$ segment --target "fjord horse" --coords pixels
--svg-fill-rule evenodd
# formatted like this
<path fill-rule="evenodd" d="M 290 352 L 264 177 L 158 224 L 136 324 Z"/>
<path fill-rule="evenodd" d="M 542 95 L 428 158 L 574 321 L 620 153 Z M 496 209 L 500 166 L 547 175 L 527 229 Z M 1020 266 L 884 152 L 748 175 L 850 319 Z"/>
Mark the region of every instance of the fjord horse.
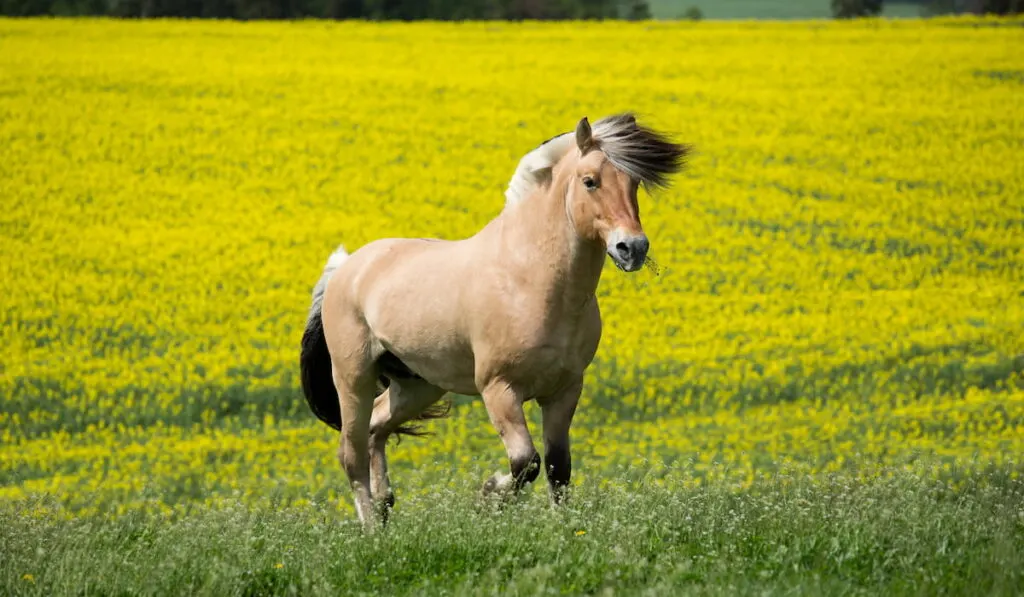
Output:
<path fill-rule="evenodd" d="M 639 220 L 638 187 L 662 187 L 682 167 L 689 148 L 643 126 L 628 112 L 591 123 L 584 117 L 573 131 L 552 138 L 522 158 L 506 190 L 506 208 L 474 236 L 456 241 L 392 238 L 373 241 L 349 255 L 342 247 L 331 255 L 313 294 L 300 357 L 302 384 L 309 406 L 320 419 L 340 431 L 339 460 L 349 480 L 358 517 L 368 529 L 394 506 L 384 447 L 390 434 L 416 433 L 411 421 L 444 416 L 439 400 L 448 392 L 480 396 L 506 450 L 511 472 L 492 476 L 484 485 L 483 493 L 509 495 L 536 479 L 542 467 L 524 416 L 523 403 L 535 399 L 542 410 L 544 465 L 552 501 L 559 503 L 571 478 L 569 428 L 581 394 L 584 372 L 595 356 L 601 334 L 601 318 L 595 294 L 606 258 L 628 273 L 643 267 L 650 245 Z"/>

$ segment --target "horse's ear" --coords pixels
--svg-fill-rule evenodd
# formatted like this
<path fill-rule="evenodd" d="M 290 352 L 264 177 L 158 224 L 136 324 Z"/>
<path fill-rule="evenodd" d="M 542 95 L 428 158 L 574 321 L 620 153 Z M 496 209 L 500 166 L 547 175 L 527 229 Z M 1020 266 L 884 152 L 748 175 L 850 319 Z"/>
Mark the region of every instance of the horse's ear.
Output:
<path fill-rule="evenodd" d="M 577 125 L 575 133 L 576 142 L 581 154 L 585 154 L 594 147 L 594 143 L 592 135 L 592 130 L 587 117 L 583 117 Z"/>

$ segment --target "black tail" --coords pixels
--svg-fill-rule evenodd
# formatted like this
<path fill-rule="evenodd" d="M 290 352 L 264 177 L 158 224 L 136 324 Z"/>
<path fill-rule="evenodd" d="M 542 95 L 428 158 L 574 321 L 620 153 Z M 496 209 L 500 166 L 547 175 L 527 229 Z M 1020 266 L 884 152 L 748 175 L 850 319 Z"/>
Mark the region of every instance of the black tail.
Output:
<path fill-rule="evenodd" d="M 331 360 L 325 337 L 321 316 L 322 301 L 327 282 L 333 272 L 347 256 L 343 248 L 339 248 L 330 258 L 323 274 L 313 291 L 313 301 L 301 343 L 300 367 L 302 388 L 307 402 L 313 413 L 322 421 L 338 431 L 342 428 L 342 421 L 338 396 L 333 380 Z M 444 401 L 430 406 L 413 420 L 419 421 L 443 418 L 449 414 L 451 401 Z M 410 422 L 400 426 L 394 433 L 398 435 L 422 436 L 428 434 Z M 378 391 L 383 392 L 390 384 L 390 379 L 382 374 L 379 379 Z"/>
<path fill-rule="evenodd" d="M 340 430 L 342 422 L 338 395 L 333 381 L 331 360 L 325 337 L 321 318 L 320 303 L 316 301 L 307 323 L 302 340 L 300 363 L 302 388 L 309 407 L 318 418 L 336 430 Z"/>

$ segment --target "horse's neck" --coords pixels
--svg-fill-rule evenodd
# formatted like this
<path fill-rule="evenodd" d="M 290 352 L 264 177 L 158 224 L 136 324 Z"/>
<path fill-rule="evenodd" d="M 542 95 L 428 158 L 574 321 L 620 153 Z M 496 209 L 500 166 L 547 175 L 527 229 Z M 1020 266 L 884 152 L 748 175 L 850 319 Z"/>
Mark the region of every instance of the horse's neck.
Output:
<path fill-rule="evenodd" d="M 503 238 L 505 249 L 515 251 L 524 257 L 515 261 L 527 269 L 524 277 L 534 286 L 533 291 L 547 297 L 552 302 L 570 311 L 581 309 L 595 293 L 600 279 L 605 257 L 605 249 L 596 243 L 579 238 L 570 222 L 566 203 L 568 178 L 557 175 L 547 188 L 536 191 L 504 214 Z"/>

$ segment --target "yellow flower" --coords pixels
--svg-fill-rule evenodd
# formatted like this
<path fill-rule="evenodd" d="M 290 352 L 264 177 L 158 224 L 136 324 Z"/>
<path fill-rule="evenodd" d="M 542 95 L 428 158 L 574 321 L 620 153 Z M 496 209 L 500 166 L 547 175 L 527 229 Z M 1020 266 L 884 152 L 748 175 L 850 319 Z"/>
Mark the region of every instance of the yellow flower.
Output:
<path fill-rule="evenodd" d="M 811 474 L 932 456 L 948 471 L 1008 462 L 1024 451 L 1024 377 L 1011 358 L 1023 353 L 1024 161 L 1010 156 L 1024 121 L 1013 73 L 1024 70 L 1024 55 L 1009 51 L 1020 27 L 956 28 L 941 20 L 874 22 L 661 24 L 649 30 L 611 23 L 599 27 L 540 23 L 493 32 L 490 24 L 267 24 L 253 37 L 247 25 L 229 22 L 74 22 L 59 20 L 18 22 L 18 35 L 4 38 L 0 68 L 18 93 L 0 96 L 0 165 L 4 202 L 0 228 L 0 315 L 0 475 L 20 481 L 0 486 L 0 502 L 53 495 L 67 516 L 138 510 L 169 514 L 193 501 L 266 505 L 274 494 L 299 505 L 324 486 L 323 499 L 352 508 L 334 454 L 336 437 L 307 410 L 298 390 L 295 350 L 312 287 L 331 248 L 343 242 L 350 250 L 382 236 L 469 237 L 503 207 L 502 191 L 520 156 L 583 116 L 574 98 L 586 95 L 591 117 L 632 108 L 697 147 L 687 172 L 653 197 L 640 193 L 644 221 L 660 271 L 625 275 L 609 265 L 598 288 L 604 335 L 573 423 L 573 444 L 588 464 L 573 480 L 594 484 L 618 482 L 603 472 L 613 467 L 684 470 L 685 485 L 750 484 L 784 470 Z M 430 492 L 429 478 L 501 454 L 482 402 L 476 399 L 428 426 L 434 437 L 388 445 L 409 492 Z M 621 79 L 577 78 L 575 56 L 608 36 L 621 43 L 603 44 L 602 69 L 651 72 L 644 91 L 622 105 Z M 344 68 L 344 86 L 315 56 L 366 56 Z M 958 68 L 914 57 L 948 51 Z M 509 47 L 521 60 L 495 68 L 494 58 Z M 239 75 L 232 55 L 260 56 Z M 402 98 L 415 98 L 415 117 L 409 117 Z M 115 52 L 142 43 L 146 52 Z M 839 43 L 844 52 L 816 51 Z"/>
<path fill-rule="evenodd" d="M 24 580 L 34 584 L 35 580 L 34 575 L 30 574 L 24 574 L 22 578 Z"/>
<path fill-rule="evenodd" d="M 582 530 L 581 528 L 581 530 L 577 530 L 575 533 L 576 536 L 582 536 L 586 534 L 586 530 Z"/>
<path fill-rule="evenodd" d="M 284 564 L 279 562 L 280 563 L 277 563 L 273 566 L 277 569 L 282 569 L 284 566 Z"/>

